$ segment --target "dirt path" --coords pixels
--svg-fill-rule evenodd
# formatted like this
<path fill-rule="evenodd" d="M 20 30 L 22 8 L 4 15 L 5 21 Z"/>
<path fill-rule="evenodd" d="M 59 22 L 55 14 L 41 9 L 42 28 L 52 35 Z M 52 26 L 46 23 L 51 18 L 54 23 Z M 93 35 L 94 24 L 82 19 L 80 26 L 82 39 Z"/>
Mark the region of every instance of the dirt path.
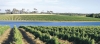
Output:
<path fill-rule="evenodd" d="M 35 36 L 34 35 L 30 33 L 25 31 L 25 30 L 21 28 L 18 30 L 20 30 L 24 38 L 23 37 L 24 43 L 25 44 L 25 43 L 28 44 L 26 43 L 31 44 L 46 44 L 44 43 L 40 40 L 39 39 L 35 39 Z"/>
<path fill-rule="evenodd" d="M 10 44 L 10 43 L 12 39 L 11 38 L 13 37 L 11 33 L 12 33 L 12 29 L 8 29 L 2 34 L 4 35 L 0 36 L 0 44 Z"/>
<path fill-rule="evenodd" d="M 63 40 L 59 39 L 59 42 L 62 44 L 75 44 L 72 42 L 67 41 L 69 40 Z"/>
<path fill-rule="evenodd" d="M 11 29 L 10 33 L 7 40 L 3 43 L 1 44 L 9 44 L 13 42 L 13 36 L 14 38 L 13 29 Z"/>
<path fill-rule="evenodd" d="M 19 29 L 22 34 L 23 38 L 23 42 L 25 43 L 22 44 L 34 44 L 33 40 L 29 37 L 25 31 L 21 29 Z"/>

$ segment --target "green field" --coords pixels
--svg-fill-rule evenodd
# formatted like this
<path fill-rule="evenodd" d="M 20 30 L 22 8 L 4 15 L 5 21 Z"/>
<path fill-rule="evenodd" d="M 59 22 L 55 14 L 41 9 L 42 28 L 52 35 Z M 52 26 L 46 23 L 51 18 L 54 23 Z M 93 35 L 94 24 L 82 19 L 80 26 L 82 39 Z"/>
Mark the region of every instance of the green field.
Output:
<path fill-rule="evenodd" d="M 32 43 L 37 44 L 100 44 L 100 26 L 19 26 L 18 29 L 15 25 L 13 28 L 10 28 L 10 26 L 0 26 L 0 44 L 7 44 L 5 43 L 10 44 L 28 44 L 26 43 L 30 44 L 34 44 Z M 7 41 L 9 42 L 6 42 Z"/>
<path fill-rule="evenodd" d="M 95 43 L 100 44 L 100 33 L 99 29 L 100 31 L 100 26 L 82 26 L 76 27 L 78 26 L 74 27 L 67 27 L 69 26 L 65 27 L 52 27 L 38 26 L 20 26 L 20 28 L 26 29 L 24 30 L 31 33 L 37 38 L 38 38 L 43 41 L 47 43 L 45 44 L 60 44 L 58 43 L 63 44 L 70 44 L 68 43 L 62 43 L 62 42 L 58 40 L 62 39 L 60 40 L 68 40 L 70 42 L 74 42 L 74 44 L 97 44 Z M 56 39 L 52 38 L 56 36 Z M 51 39 L 50 37 L 51 35 Z M 57 38 L 58 38 L 58 39 L 57 40 Z M 52 42 L 51 43 L 51 41 L 52 41 Z M 55 41 L 56 41 L 56 42 L 55 43 Z"/>
<path fill-rule="evenodd" d="M 6 21 L 7 20 L 14 21 L 12 20 L 17 21 L 100 21 L 100 19 L 99 18 L 95 18 L 82 16 L 75 16 L 61 15 L 0 15 L 0 20 L 5 20 Z"/>

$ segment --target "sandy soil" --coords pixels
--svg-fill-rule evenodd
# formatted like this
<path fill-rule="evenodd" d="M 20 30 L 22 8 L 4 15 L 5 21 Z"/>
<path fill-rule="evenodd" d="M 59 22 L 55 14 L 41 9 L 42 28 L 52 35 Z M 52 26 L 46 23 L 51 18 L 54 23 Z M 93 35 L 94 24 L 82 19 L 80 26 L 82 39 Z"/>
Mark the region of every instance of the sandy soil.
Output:
<path fill-rule="evenodd" d="M 36 40 L 34 35 L 30 33 L 25 31 L 25 30 L 21 28 L 19 29 L 23 36 L 23 44 L 46 44 L 44 43 L 38 39 L 37 38 Z"/>
<path fill-rule="evenodd" d="M 7 29 L 0 37 L 0 44 L 6 43 L 5 42 L 9 37 L 11 30 L 12 29 Z"/>
<path fill-rule="evenodd" d="M 10 34 L 8 37 L 8 39 L 3 43 L 1 44 L 8 44 L 12 43 L 13 44 L 13 40 L 14 34 L 13 29 L 11 29 Z"/>
<path fill-rule="evenodd" d="M 59 39 L 59 42 L 62 44 L 75 44 L 72 42 L 70 42 L 66 40 L 63 40 Z"/>

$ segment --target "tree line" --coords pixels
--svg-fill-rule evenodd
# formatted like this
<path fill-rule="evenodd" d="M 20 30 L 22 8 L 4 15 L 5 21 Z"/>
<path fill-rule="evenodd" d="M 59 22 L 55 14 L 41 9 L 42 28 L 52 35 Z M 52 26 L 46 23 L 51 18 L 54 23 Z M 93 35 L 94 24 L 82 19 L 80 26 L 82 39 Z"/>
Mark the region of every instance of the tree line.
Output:
<path fill-rule="evenodd" d="M 25 9 L 23 8 L 20 10 L 19 10 L 15 8 L 11 9 L 13 10 L 8 9 L 4 10 L 6 11 L 6 14 L 34 14 L 34 13 L 38 14 L 36 13 L 41 14 L 50 14 L 63 15 L 76 16 L 83 16 L 96 18 L 100 18 L 100 13 L 95 13 L 97 14 L 91 13 L 93 14 L 88 14 L 76 13 L 55 13 L 52 11 L 48 11 L 44 12 L 44 11 L 39 12 L 37 8 L 34 8 L 32 12 L 31 10 L 30 13 L 28 8 L 25 12 Z M 0 13 L 0 14 L 4 14 L 5 13 Z M 0 10 L 1 12 L 1 8 Z"/>
<path fill-rule="evenodd" d="M 89 14 L 85 16 L 87 17 L 91 17 L 96 18 L 100 18 L 100 13 L 96 14 Z"/>
<path fill-rule="evenodd" d="M 56 13 L 54 14 L 60 15 L 64 15 L 75 16 L 86 16 L 88 14 L 76 13 Z"/>
<path fill-rule="evenodd" d="M 43 11 L 39 12 L 38 9 L 34 8 L 33 11 L 29 11 L 29 9 L 26 10 L 26 12 L 24 8 L 23 8 L 20 10 L 19 10 L 15 8 L 11 9 L 13 10 L 7 9 L 5 10 L 6 14 L 32 14 L 36 13 L 47 14 L 52 14 L 53 12 L 54 11 L 49 11 L 45 12 Z M 1 12 L 1 8 L 0 10 Z"/>

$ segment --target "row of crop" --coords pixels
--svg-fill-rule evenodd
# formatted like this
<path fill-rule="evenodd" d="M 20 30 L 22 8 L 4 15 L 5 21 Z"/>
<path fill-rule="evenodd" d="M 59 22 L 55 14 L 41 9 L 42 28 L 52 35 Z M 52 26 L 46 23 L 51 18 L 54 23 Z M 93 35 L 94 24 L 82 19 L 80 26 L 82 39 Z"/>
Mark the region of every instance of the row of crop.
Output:
<path fill-rule="evenodd" d="M 1 15 L 0 18 L 0 20 L 21 20 L 20 16 L 10 15 Z"/>
<path fill-rule="evenodd" d="M 100 33 L 99 29 L 100 31 L 100 26 L 94 26 L 96 27 L 90 26 L 86 27 L 88 26 L 76 27 L 50 27 L 36 26 L 30 26 L 24 27 L 26 26 L 20 26 L 24 28 L 24 29 L 30 29 L 31 31 L 35 31 L 33 30 L 38 31 L 40 31 L 36 33 L 42 32 L 40 33 L 47 33 L 47 34 L 52 36 L 56 36 L 60 39 L 66 40 L 73 41 L 77 44 L 92 44 L 93 42 L 95 43 L 96 42 L 96 44 L 99 40 L 100 42 L 99 38 L 100 40 Z M 26 30 L 28 31 L 30 30 Z M 40 34 L 40 36 L 41 36 L 41 35 Z M 94 42 L 94 41 L 95 41 L 95 42 Z"/>
<path fill-rule="evenodd" d="M 57 37 L 56 36 L 52 37 L 51 35 L 47 33 L 43 33 L 39 31 L 31 29 L 32 28 L 27 28 L 26 30 L 26 27 L 21 26 L 18 28 L 24 28 L 25 30 L 26 31 L 31 33 L 37 38 L 38 38 L 44 42 L 46 42 L 46 44 L 60 44 L 60 42 L 59 42 Z"/>
<path fill-rule="evenodd" d="M 23 36 L 22 35 L 16 26 L 15 25 L 13 29 L 12 29 L 14 34 L 13 38 L 13 42 L 10 44 L 22 44 L 22 38 Z M 0 36 L 8 29 L 10 29 L 10 26 L 0 26 Z"/>
<path fill-rule="evenodd" d="M 14 42 L 11 44 L 22 44 L 22 40 L 23 36 L 22 35 L 16 26 L 14 26 L 13 31 L 14 35 L 13 40 Z"/>
<path fill-rule="evenodd" d="M 0 26 L 0 37 L 7 29 L 11 28 L 8 26 Z"/>
<path fill-rule="evenodd" d="M 99 32 L 100 28 L 99 26 L 92 27 L 94 26 L 88 27 L 50 27 L 52 28 L 48 27 L 44 27 L 38 26 L 40 27 L 31 27 L 34 29 L 41 31 L 43 33 L 48 33 L 53 36 L 56 36 L 58 34 L 71 34 L 77 36 L 82 36 L 86 37 L 87 36 L 93 38 L 97 41 L 100 41 L 98 39 L 100 36 L 100 30 Z"/>
<path fill-rule="evenodd" d="M 73 16 L 61 15 L 0 15 L 0 20 L 23 20 L 34 21 L 32 20 L 41 21 L 100 21 L 100 19 L 96 18 L 85 17 Z"/>
<path fill-rule="evenodd" d="M 95 27 L 91 26 L 92 27 L 46 27 L 40 26 L 38 27 L 32 27 L 32 28 L 40 31 L 44 33 L 44 32 L 47 33 L 48 33 L 53 36 L 57 36 L 59 38 L 66 40 L 73 41 L 77 44 L 91 44 L 93 42 L 91 41 L 95 41 L 94 40 L 98 42 L 99 40 L 100 42 L 99 38 L 100 40 L 100 34 L 99 36 L 100 30 L 99 32 L 100 28 L 99 26 Z"/>

